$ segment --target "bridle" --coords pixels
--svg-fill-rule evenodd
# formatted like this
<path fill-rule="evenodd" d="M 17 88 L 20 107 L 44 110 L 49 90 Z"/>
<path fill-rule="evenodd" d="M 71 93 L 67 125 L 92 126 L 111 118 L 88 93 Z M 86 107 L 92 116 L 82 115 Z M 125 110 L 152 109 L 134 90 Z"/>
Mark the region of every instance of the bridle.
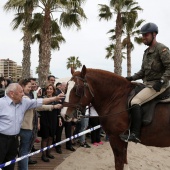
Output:
<path fill-rule="evenodd" d="M 63 107 L 70 107 L 75 108 L 73 114 L 74 118 L 77 118 L 75 119 L 81 120 L 81 117 L 83 117 L 83 113 L 84 113 L 86 109 L 84 105 L 83 107 L 83 103 L 81 101 L 82 98 L 85 97 L 87 98 L 86 91 L 87 90 L 88 90 L 92 97 L 93 99 L 94 97 L 94 95 L 92 91 L 89 86 L 89 85 L 86 80 L 86 78 L 82 78 L 78 76 L 76 76 L 72 77 L 69 81 L 73 81 L 73 79 L 77 79 L 77 83 L 78 82 L 73 88 L 75 88 L 75 92 L 76 96 L 78 96 L 80 99 L 78 103 L 77 104 L 68 102 L 64 102 L 63 105 Z M 67 115 L 65 115 L 66 117 L 64 118 L 69 119 L 71 118 Z M 83 85 L 80 84 L 79 81 L 83 82 Z"/>

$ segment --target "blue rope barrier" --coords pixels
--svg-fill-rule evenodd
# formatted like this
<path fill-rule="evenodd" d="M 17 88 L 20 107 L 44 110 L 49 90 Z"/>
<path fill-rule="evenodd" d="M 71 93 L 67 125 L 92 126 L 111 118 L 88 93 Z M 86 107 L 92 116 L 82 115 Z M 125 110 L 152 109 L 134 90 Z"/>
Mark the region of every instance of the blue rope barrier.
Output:
<path fill-rule="evenodd" d="M 16 162 L 22 161 L 21 160 L 34 155 L 47 150 L 59 145 L 71 140 L 81 136 L 85 134 L 100 128 L 101 126 L 102 125 L 97 125 L 99 126 L 96 126 L 92 128 L 86 130 L 70 137 L 71 138 L 67 138 L 59 142 L 52 145 L 48 146 L 44 148 L 31 153 L 15 159 L 2 164 L 0 164 L 0 170 L 2 170 L 1 168 L 5 167 Z"/>

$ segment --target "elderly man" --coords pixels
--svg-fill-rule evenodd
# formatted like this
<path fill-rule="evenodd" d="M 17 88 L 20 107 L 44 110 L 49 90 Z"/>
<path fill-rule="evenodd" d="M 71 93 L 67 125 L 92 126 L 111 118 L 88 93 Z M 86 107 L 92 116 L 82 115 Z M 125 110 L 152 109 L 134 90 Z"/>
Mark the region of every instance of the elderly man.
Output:
<path fill-rule="evenodd" d="M 29 109 L 39 107 L 43 105 L 41 104 L 46 104 L 55 101 L 59 101 L 65 96 L 62 94 L 54 97 L 41 99 L 32 99 L 32 100 L 25 98 L 23 98 L 24 93 L 22 87 L 17 83 L 11 83 L 6 89 L 6 96 L 0 98 L 0 153 L 0 164 L 4 163 L 11 160 L 15 159 L 15 158 L 17 154 L 18 142 L 17 134 L 18 135 L 20 130 L 24 115 L 25 111 Z M 14 170 L 14 164 L 11 164 L 11 165 L 4 167 L 4 170 Z"/>

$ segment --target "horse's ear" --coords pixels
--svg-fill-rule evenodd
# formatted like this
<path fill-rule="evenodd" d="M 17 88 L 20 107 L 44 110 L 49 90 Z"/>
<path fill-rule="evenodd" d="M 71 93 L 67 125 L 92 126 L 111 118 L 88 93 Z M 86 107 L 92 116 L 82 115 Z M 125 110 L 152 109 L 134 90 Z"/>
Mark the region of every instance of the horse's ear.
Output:
<path fill-rule="evenodd" d="M 71 67 L 71 74 L 73 75 L 75 71 L 73 67 Z"/>
<path fill-rule="evenodd" d="M 86 66 L 84 64 L 81 71 L 81 77 L 84 78 L 86 73 Z"/>

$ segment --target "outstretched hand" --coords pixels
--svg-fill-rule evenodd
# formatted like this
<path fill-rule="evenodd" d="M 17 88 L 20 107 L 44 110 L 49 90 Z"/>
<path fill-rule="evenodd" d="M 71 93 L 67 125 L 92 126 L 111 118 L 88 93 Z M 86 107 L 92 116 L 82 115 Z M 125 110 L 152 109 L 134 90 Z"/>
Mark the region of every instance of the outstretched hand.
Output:
<path fill-rule="evenodd" d="M 57 109 L 61 109 L 62 108 L 62 104 L 57 104 L 53 106 L 55 107 L 53 108 Z"/>
<path fill-rule="evenodd" d="M 61 102 L 63 98 L 64 99 L 65 98 L 65 94 L 64 93 L 60 93 L 57 97 L 56 95 L 56 101 L 57 101 Z"/>

